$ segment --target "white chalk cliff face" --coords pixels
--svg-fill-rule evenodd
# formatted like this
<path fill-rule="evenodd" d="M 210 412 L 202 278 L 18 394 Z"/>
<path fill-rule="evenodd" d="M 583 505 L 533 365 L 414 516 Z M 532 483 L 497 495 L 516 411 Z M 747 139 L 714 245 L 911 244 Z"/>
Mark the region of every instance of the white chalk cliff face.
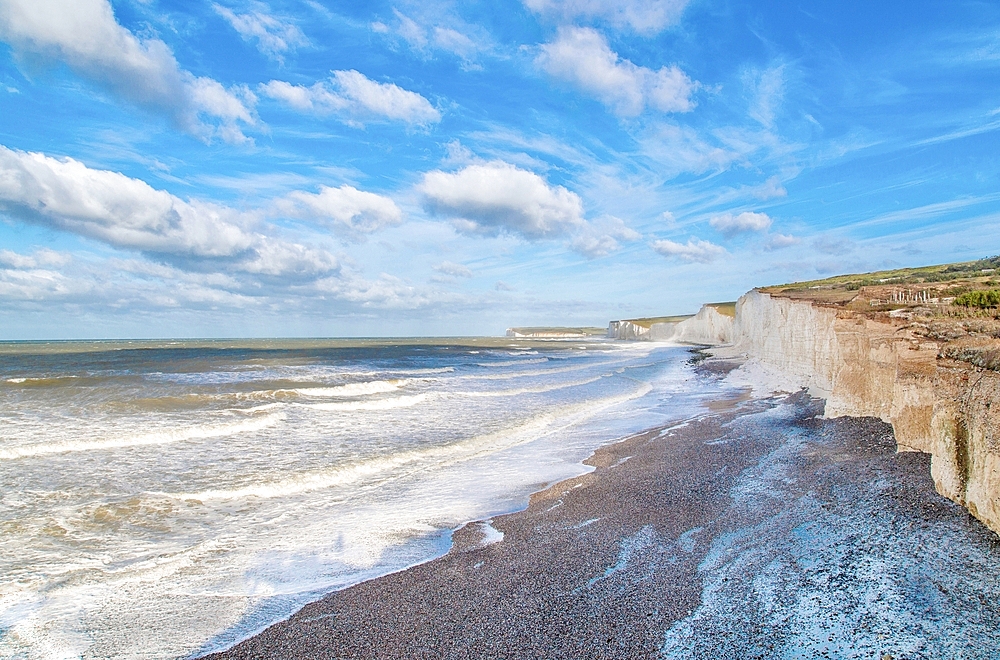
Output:
<path fill-rule="evenodd" d="M 713 307 L 709 305 L 704 305 L 695 316 L 675 324 L 655 324 L 651 327 L 655 334 L 658 325 L 672 325 L 670 337 L 664 337 L 665 340 L 684 343 L 716 345 L 721 344 L 728 344 L 733 341 L 734 319 L 720 313 Z"/>
<path fill-rule="evenodd" d="M 720 336 L 711 331 L 697 337 L 693 326 L 684 339 L 693 343 L 730 344 L 713 352 L 720 356 L 740 355 L 778 371 L 826 399 L 826 416 L 874 416 L 892 424 L 900 451 L 922 451 L 932 454 L 932 474 L 938 492 L 961 504 L 993 530 L 1000 532 L 1000 374 L 939 356 L 939 343 L 917 335 L 907 326 L 880 322 L 856 313 L 751 291 L 739 300 L 729 342 L 715 341 Z"/>
<path fill-rule="evenodd" d="M 697 314 L 682 321 L 653 323 L 648 328 L 631 320 L 613 321 L 609 324 L 607 337 L 614 339 L 658 341 L 710 345 L 724 344 L 732 342 L 733 319 L 720 313 L 710 305 L 704 305 Z"/>

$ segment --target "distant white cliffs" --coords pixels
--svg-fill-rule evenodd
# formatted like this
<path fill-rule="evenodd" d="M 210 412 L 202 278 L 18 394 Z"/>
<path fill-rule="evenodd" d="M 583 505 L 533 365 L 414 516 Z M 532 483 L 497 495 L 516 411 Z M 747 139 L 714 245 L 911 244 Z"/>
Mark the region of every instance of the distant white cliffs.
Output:
<path fill-rule="evenodd" d="M 505 336 L 509 338 L 534 339 L 573 339 L 588 338 L 602 334 L 601 328 L 581 327 L 576 328 L 562 327 L 513 327 L 506 329 Z"/>
<path fill-rule="evenodd" d="M 643 319 L 613 321 L 609 324 L 607 336 L 614 339 L 650 341 L 665 341 L 682 343 L 711 345 L 728 344 L 733 342 L 734 318 L 726 313 L 733 309 L 732 304 L 705 304 L 695 316 L 681 317 L 673 317 L 669 320 Z"/>

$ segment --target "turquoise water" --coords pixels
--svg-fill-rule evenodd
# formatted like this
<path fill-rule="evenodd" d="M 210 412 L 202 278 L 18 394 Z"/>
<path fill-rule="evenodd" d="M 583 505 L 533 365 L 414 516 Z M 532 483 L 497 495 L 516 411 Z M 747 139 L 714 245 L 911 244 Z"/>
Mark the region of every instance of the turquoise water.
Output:
<path fill-rule="evenodd" d="M 595 341 L 450 340 L 394 340 L 0 343 L 0 656 L 38 658 L 81 657 L 179 657 L 225 647 L 284 617 L 319 594 L 435 557 L 448 549 L 450 531 L 463 522 L 524 507 L 529 494 L 549 483 L 586 471 L 580 461 L 599 445 L 641 429 L 697 415 L 722 384 L 694 376 L 685 348 Z"/>

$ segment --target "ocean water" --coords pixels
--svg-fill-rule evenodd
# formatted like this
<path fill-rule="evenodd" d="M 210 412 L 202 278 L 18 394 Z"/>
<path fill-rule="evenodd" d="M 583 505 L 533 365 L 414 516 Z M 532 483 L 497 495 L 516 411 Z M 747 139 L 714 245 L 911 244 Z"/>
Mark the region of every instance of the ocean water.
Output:
<path fill-rule="evenodd" d="M 642 429 L 698 416 L 725 385 L 693 373 L 688 349 L 643 342 L 474 340 L 387 340 L 29 343 L 0 343 L 0 658 L 184 658 L 230 646 L 329 591 L 446 553 L 452 530 L 464 522 L 523 508 L 531 492 L 588 469 L 580 463 L 598 446 Z"/>

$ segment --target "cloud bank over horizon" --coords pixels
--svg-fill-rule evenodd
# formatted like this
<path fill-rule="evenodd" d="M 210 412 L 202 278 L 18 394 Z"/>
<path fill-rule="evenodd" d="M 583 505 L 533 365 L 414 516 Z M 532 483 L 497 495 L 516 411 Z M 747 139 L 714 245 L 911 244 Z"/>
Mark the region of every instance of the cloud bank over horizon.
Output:
<path fill-rule="evenodd" d="M 0 7 L 0 337 L 497 334 L 509 325 L 591 325 L 631 316 L 693 312 L 703 300 L 733 298 L 752 286 L 883 268 L 974 259 L 1000 252 L 1000 167 L 994 157 L 1000 138 L 1000 59 L 993 58 L 1000 8 L 891 3 L 877 7 L 815 6 L 809 14 L 721 1 L 503 0 L 490 11 L 438 0 L 366 5 L 221 0 L 193 5 L 172 0 L 112 3 L 108 0 L 4 0 Z"/>

